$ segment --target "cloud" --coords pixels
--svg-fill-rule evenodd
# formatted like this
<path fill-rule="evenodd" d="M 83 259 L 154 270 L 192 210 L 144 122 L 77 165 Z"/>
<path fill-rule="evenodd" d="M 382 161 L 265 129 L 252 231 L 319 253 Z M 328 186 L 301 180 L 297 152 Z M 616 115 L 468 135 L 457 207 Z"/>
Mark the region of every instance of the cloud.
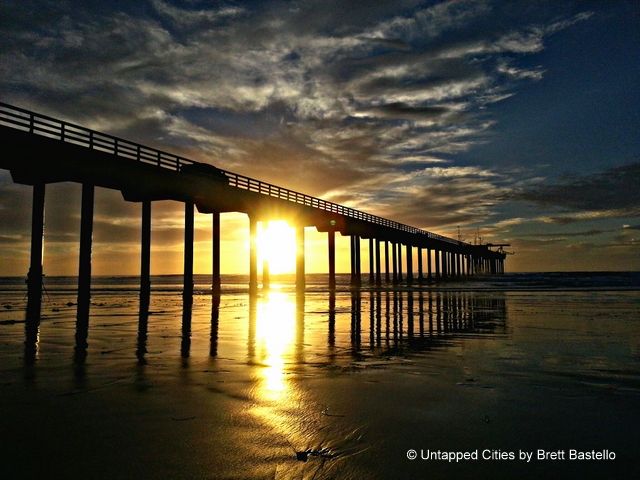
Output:
<path fill-rule="evenodd" d="M 580 231 L 574 232 L 548 232 L 533 234 L 532 235 L 542 236 L 547 237 L 568 237 L 591 236 L 595 236 L 603 234 L 612 232 L 614 230 L 604 229 L 591 229 L 589 230 Z"/>
<path fill-rule="evenodd" d="M 92 1 L 79 8 L 66 1 L 5 1 L 0 7 L 0 87 L 4 100 L 129 138 L 314 195 L 321 196 L 424 227 L 441 227 L 486 221 L 507 192 L 510 175 L 500 175 L 483 165 L 455 165 L 454 156 L 487 141 L 496 122 L 484 107 L 515 96 L 521 83 L 540 80 L 545 69 L 522 60 L 544 49 L 546 37 L 589 17 L 589 13 L 545 18 L 534 22 L 505 16 L 503 23 L 493 1 L 461 0 L 428 5 L 412 0 L 388 2 L 353 1 L 259 2 L 252 5 L 154 1 L 144 9 L 127 4 L 118 10 Z M 138 213 L 112 198 L 99 204 L 106 218 L 135 219 Z M 515 197 L 542 205 L 548 197 L 560 201 L 561 188 L 549 191 L 524 190 Z M 134 233 L 120 226 L 113 230 L 114 239 Z M 568 205 L 580 203 L 577 184 Z M 9 210 L 1 209 L 2 221 L 14 218 Z M 166 206 L 167 218 L 180 213 Z M 12 197 L 3 185 L 0 196 Z M 70 226 L 61 221 L 60 232 Z"/>
<path fill-rule="evenodd" d="M 408 41 L 421 39 L 425 37 L 430 38 L 436 37 L 448 30 L 457 29 L 489 13 L 491 9 L 489 2 L 470 0 L 455 0 L 447 2 L 442 2 L 426 8 L 419 10 L 409 17 L 399 16 L 379 24 L 372 33 L 373 37 L 388 38 L 401 38 Z"/>
<path fill-rule="evenodd" d="M 173 23 L 183 28 L 206 27 L 210 27 L 221 21 L 242 15 L 246 9 L 236 6 L 226 6 L 216 9 L 209 10 L 205 9 L 198 10 L 178 8 L 168 3 L 161 0 L 152 0 L 151 3 L 158 14 L 167 18 Z"/>
<path fill-rule="evenodd" d="M 561 213 L 548 215 L 544 220 L 553 223 L 569 223 L 575 221 L 601 218 L 632 217 L 640 215 L 640 191 L 637 187 L 637 180 L 640 176 L 640 162 L 614 167 L 603 171 L 551 184 L 539 184 L 512 192 L 510 198 L 534 203 L 538 205 L 552 207 L 572 213 Z"/>

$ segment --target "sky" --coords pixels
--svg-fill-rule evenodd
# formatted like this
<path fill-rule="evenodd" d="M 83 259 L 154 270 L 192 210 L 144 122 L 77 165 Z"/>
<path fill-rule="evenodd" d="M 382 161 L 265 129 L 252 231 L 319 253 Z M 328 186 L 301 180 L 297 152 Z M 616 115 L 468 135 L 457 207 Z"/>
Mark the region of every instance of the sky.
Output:
<path fill-rule="evenodd" d="M 137 1 L 0 1 L 0 96 L 1 100 L 273 183 L 448 236 L 510 243 L 507 271 L 638 270 L 640 266 L 640 7 L 637 1 L 516 1 L 462 0 L 446 2 L 403 0 L 369 2 L 330 0 L 232 2 L 148 0 Z M 119 192 L 97 188 L 94 227 L 93 274 L 136 274 L 139 270 L 140 204 L 125 202 Z M 63 183 L 47 186 L 44 272 L 52 276 L 77 273 L 80 186 Z M 8 171 L 0 171 L 0 275 L 24 275 L 28 265 L 31 188 L 13 183 Z M 153 203 L 152 274 L 182 272 L 183 205 L 166 201 Z M 247 273 L 247 215 L 231 213 L 222 215 L 222 273 Z M 210 216 L 196 215 L 196 273 L 210 273 Z M 326 271 L 326 235 L 307 228 L 307 271 Z M 348 239 L 338 237 L 338 271 L 348 271 Z"/>

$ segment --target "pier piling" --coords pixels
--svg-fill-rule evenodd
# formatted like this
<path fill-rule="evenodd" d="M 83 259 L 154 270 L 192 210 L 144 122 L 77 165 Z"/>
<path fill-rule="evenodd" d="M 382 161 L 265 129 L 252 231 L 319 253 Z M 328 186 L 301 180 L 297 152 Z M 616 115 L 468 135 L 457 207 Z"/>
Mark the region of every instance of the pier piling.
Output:
<path fill-rule="evenodd" d="M 141 250 L 140 273 L 140 310 L 145 311 L 149 309 L 150 295 L 150 256 L 151 234 L 151 201 L 142 201 L 142 207 L 141 230 Z"/>
<path fill-rule="evenodd" d="M 335 265 L 335 230 L 328 230 L 328 257 L 329 281 L 329 288 L 333 290 L 336 286 Z"/>
<path fill-rule="evenodd" d="M 191 304 L 193 295 L 193 259 L 194 237 L 194 204 L 190 202 L 185 202 L 184 245 L 184 258 L 183 281 L 183 300 L 185 304 L 187 303 Z"/>
<path fill-rule="evenodd" d="M 369 284 L 372 285 L 375 283 L 375 277 L 374 256 L 375 256 L 374 251 L 374 241 L 373 237 L 369 237 Z"/>
<path fill-rule="evenodd" d="M 385 281 L 387 284 L 390 283 L 390 273 L 389 252 L 389 243 L 386 239 L 384 242 L 385 250 Z"/>
<path fill-rule="evenodd" d="M 27 277 L 27 284 L 28 292 L 25 328 L 25 358 L 28 362 L 34 360 L 36 355 L 38 335 L 41 313 L 43 274 L 42 260 L 43 254 L 44 216 L 45 186 L 44 182 L 33 185 L 32 200 L 31 250 L 30 255 L 30 266 Z"/>
<path fill-rule="evenodd" d="M 380 286 L 382 282 L 381 275 L 381 261 L 380 240 L 376 238 L 375 243 L 375 282 L 377 286 Z"/>
<path fill-rule="evenodd" d="M 398 271 L 397 250 L 397 246 L 396 242 L 391 244 L 392 249 L 392 253 L 393 273 L 393 283 L 396 284 L 398 283 Z"/>
<path fill-rule="evenodd" d="M 221 291 L 221 282 L 220 249 L 221 245 L 220 228 L 220 212 L 213 212 L 212 215 L 212 284 L 211 282 L 212 290 L 212 294 L 219 295 Z"/>
<path fill-rule="evenodd" d="M 79 262 L 77 302 L 76 331 L 76 358 L 86 356 L 87 345 L 90 304 L 91 262 L 94 200 L 95 186 L 85 182 L 82 186 Z"/>

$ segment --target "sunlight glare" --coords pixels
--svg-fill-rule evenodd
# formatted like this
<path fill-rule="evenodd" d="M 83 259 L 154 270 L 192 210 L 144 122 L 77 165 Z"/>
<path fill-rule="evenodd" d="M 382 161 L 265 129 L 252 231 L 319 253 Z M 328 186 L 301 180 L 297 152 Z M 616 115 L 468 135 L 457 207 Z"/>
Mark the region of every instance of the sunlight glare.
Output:
<path fill-rule="evenodd" d="M 276 221 L 269 221 L 258 233 L 258 245 L 261 257 L 268 262 L 270 273 L 274 274 L 291 273 L 295 271 L 295 229 L 285 221 L 280 220 Z"/>
<path fill-rule="evenodd" d="M 264 400 L 276 400 L 281 398 L 287 387 L 285 379 L 285 356 L 290 353 L 293 343 L 295 332 L 295 305 L 287 295 L 279 292 L 272 292 L 258 305 L 256 331 L 256 338 L 261 360 L 266 366 L 262 373 L 263 381 L 261 391 Z"/>

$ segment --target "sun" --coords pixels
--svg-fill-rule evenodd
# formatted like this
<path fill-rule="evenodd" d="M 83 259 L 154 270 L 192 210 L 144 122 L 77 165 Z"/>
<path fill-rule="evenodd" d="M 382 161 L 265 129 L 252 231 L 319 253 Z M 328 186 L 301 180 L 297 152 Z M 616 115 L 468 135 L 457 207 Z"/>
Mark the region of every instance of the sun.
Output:
<path fill-rule="evenodd" d="M 293 227 L 283 220 L 267 222 L 258 233 L 258 247 L 261 258 L 268 263 L 270 274 L 276 274 L 291 273 L 295 271 L 295 231 Z"/>

